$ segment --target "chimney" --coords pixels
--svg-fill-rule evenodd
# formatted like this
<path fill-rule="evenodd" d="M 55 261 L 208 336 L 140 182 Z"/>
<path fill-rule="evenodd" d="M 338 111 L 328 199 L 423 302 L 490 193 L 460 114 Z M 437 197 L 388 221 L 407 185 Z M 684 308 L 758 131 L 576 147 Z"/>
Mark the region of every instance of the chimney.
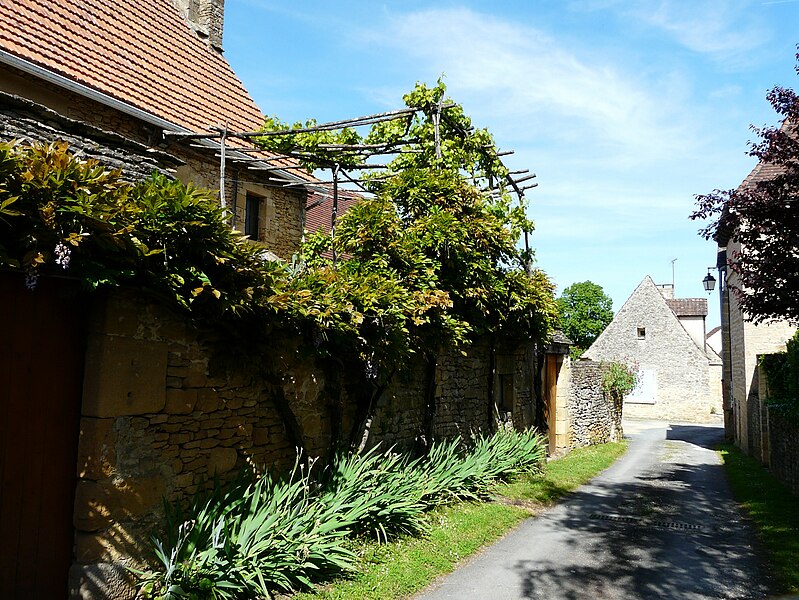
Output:
<path fill-rule="evenodd" d="M 657 287 L 661 293 L 664 298 L 668 300 L 675 298 L 674 289 L 674 284 L 657 284 Z"/>
<path fill-rule="evenodd" d="M 210 46 L 217 51 L 222 52 L 222 45 L 224 18 L 224 0 L 172 0 L 173 4 L 177 7 L 194 32 Z"/>

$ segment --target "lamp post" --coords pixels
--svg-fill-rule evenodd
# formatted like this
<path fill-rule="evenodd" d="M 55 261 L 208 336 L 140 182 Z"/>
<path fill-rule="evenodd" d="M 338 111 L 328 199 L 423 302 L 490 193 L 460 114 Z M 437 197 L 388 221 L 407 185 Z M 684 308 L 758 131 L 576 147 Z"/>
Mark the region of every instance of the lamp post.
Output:
<path fill-rule="evenodd" d="M 708 272 L 706 276 L 703 280 L 703 286 L 705 290 L 710 294 L 715 288 L 716 283 L 716 279 L 712 275 L 710 271 L 714 267 L 708 267 Z"/>

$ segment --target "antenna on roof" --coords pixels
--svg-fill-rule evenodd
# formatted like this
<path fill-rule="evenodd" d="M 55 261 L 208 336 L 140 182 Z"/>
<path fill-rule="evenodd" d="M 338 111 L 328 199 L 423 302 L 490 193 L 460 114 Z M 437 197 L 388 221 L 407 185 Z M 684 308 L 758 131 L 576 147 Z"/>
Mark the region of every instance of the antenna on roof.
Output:
<path fill-rule="evenodd" d="M 671 262 L 672 268 L 672 288 L 674 291 L 675 287 L 675 263 L 677 259 L 678 258 L 674 258 Z"/>

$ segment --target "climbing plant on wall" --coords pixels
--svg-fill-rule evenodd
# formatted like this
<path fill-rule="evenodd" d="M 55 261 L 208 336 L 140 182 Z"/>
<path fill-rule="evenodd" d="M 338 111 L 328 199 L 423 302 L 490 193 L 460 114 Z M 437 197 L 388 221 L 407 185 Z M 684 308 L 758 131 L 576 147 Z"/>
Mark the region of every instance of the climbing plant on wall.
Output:
<path fill-rule="evenodd" d="M 357 348 L 371 377 L 378 381 L 390 377 L 411 353 L 422 353 L 431 361 L 440 347 L 466 344 L 480 335 L 504 333 L 528 340 L 545 339 L 551 331 L 556 313 L 553 286 L 542 270 L 532 267 L 532 252 L 519 246 L 520 238 L 533 230 L 522 194 L 513 199 L 511 182 L 492 138 L 486 129 L 475 130 L 460 106 L 445 97 L 446 89 L 440 81 L 434 88 L 421 84 L 403 98 L 409 110 L 394 119 L 375 122 L 363 136 L 346 127 L 337 132 L 315 130 L 313 121 L 288 126 L 274 118 L 267 119 L 261 144 L 271 150 L 298 155 L 309 168 L 354 168 L 371 151 L 389 157 L 384 169 L 363 174 L 365 197 L 338 219 L 334 232 L 313 234 L 303 248 L 307 268 L 294 280 L 295 285 L 335 291 L 347 298 L 360 325 Z M 322 251 L 331 249 L 338 260 L 326 258 Z"/>
<path fill-rule="evenodd" d="M 441 83 L 431 88 L 420 84 L 406 96 L 401 118 L 373 123 L 363 136 L 348 127 L 321 133 L 305 126 L 286 133 L 277 121 L 268 119 L 261 143 L 270 148 L 301 156 L 309 168 L 335 162 L 340 167 L 362 163 L 361 146 L 386 152 L 385 167 L 362 175 L 365 197 L 340 219 L 335 234 L 312 236 L 305 245 L 303 258 L 294 266 L 268 259 L 264 248 L 229 227 L 228 216 L 212 194 L 159 175 L 135 184 L 95 162 L 71 155 L 66 144 L 0 146 L 0 265 L 25 272 L 31 288 L 41 274 L 56 273 L 81 279 L 90 287 L 130 285 L 155 295 L 205 327 L 217 327 L 238 345 L 263 340 L 265 332 L 307 336 L 307 350 L 334 362 L 344 357 L 359 364 L 372 393 L 358 402 L 364 419 L 394 374 L 405 367 L 411 354 L 421 355 L 433 366 L 441 348 L 464 346 L 483 335 L 510 335 L 526 341 L 547 338 L 556 315 L 552 284 L 544 273 L 532 265 L 532 253 L 518 242 L 534 228 L 527 218 L 523 195 L 509 193 L 519 185 L 510 179 L 488 131 L 474 129 L 460 106 L 445 98 L 445 87 Z M 321 250 L 333 247 L 340 260 L 326 259 Z"/>

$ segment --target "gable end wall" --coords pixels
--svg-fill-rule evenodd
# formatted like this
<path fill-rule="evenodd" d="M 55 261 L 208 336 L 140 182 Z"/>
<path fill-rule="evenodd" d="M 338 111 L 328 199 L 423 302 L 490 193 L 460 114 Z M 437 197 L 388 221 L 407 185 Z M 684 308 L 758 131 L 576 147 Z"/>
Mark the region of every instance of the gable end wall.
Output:
<path fill-rule="evenodd" d="M 597 361 L 637 362 L 642 372 L 646 370 L 653 371 L 656 391 L 653 405 L 625 402 L 624 413 L 626 417 L 695 421 L 713 420 L 721 411 L 720 389 L 710 387 L 712 379 L 708 360 L 676 317 L 651 279 L 647 277 L 633 293 L 603 333 L 585 354 L 585 358 Z M 645 328 L 645 339 L 638 338 L 638 328 Z"/>

